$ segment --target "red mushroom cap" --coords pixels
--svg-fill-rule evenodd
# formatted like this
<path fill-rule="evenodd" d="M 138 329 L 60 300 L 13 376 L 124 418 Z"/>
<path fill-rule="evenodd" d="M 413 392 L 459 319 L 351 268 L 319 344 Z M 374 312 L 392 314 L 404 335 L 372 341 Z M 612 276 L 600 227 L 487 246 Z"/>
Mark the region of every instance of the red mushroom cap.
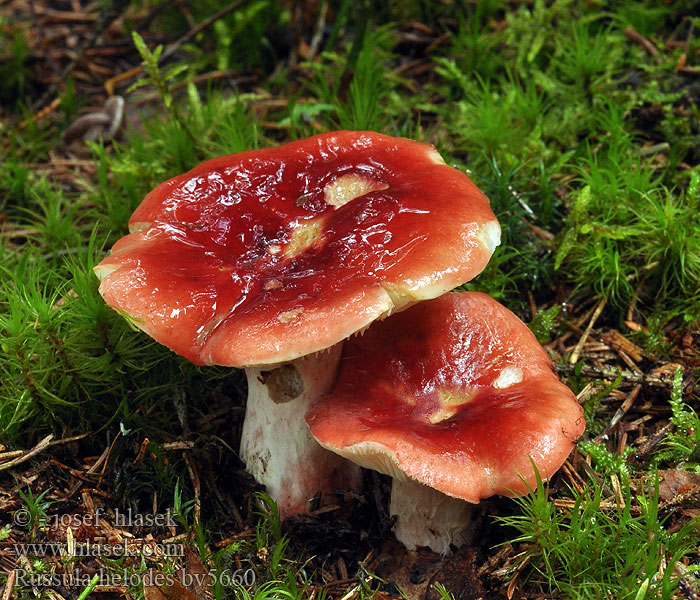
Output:
<path fill-rule="evenodd" d="M 500 230 L 487 200 L 465 174 L 446 165 L 433 146 L 369 132 L 332 132 L 270 149 L 250 151 L 214 159 L 164 183 L 147 195 L 130 220 L 130 233 L 115 244 L 111 255 L 96 268 L 105 300 L 157 340 L 197 364 L 214 363 L 235 367 L 281 363 L 331 346 L 376 320 L 413 302 L 438 296 L 473 277 L 483 269 L 499 240 Z"/>
<path fill-rule="evenodd" d="M 371 327 L 364 335 L 345 342 L 338 381 L 333 393 L 306 414 L 313 435 L 323 446 L 359 464 L 402 479 L 413 479 L 451 496 L 475 502 L 495 494 L 525 493 L 528 485 L 536 484 L 531 459 L 544 479 L 559 469 L 584 429 L 583 413 L 574 395 L 553 373 L 550 359 L 531 332 L 515 315 L 484 293 L 450 293 L 422 303 Z"/>

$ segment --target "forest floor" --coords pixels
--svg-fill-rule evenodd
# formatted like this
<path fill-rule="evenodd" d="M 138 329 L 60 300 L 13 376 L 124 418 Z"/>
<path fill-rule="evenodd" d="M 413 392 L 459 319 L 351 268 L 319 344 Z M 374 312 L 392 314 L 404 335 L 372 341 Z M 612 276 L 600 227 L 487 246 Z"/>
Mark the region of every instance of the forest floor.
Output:
<path fill-rule="evenodd" d="M 698 2 L 496 2 L 372 4 L 368 2 L 178 1 L 0 0 L 0 529 L 0 600 L 114 598 L 186 600 L 209 598 L 451 598 L 683 598 L 700 599 L 700 23 Z M 503 241 L 485 272 L 465 288 L 488 292 L 522 317 L 547 349 L 562 380 L 574 391 L 586 414 L 587 430 L 558 474 L 523 499 L 492 498 L 478 505 L 474 542 L 445 558 L 424 549 L 409 553 L 392 537 L 388 477 L 366 471 L 362 494 L 339 494 L 334 502 L 283 522 L 237 456 L 247 388 L 239 370 L 195 367 L 134 329 L 101 300 L 92 268 L 126 230 L 130 214 L 150 188 L 212 156 L 277 144 L 333 129 L 373 130 L 432 143 L 487 194 L 503 228 Z M 116 116 L 117 97 L 124 100 L 124 119 Z"/>

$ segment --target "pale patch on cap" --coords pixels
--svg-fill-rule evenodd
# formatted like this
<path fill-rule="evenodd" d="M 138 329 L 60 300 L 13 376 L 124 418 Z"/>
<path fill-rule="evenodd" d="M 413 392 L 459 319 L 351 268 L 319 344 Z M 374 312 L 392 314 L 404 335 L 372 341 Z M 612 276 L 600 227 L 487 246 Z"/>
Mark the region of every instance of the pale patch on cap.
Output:
<path fill-rule="evenodd" d="M 338 208 L 359 197 L 363 196 L 371 192 L 386 190 L 389 186 L 386 184 L 360 175 L 352 174 L 347 174 L 339 177 L 324 187 L 324 198 L 326 203 L 337 208 Z"/>
<path fill-rule="evenodd" d="M 523 382 L 523 372 L 521 368 L 513 365 L 508 365 L 502 369 L 498 377 L 493 383 L 493 387 L 497 389 L 505 389 L 515 384 Z"/>
<path fill-rule="evenodd" d="M 500 226 L 497 220 L 493 220 L 485 223 L 481 226 L 477 235 L 477 239 L 492 253 L 495 251 L 496 247 L 500 245 L 501 241 L 501 231 Z"/>

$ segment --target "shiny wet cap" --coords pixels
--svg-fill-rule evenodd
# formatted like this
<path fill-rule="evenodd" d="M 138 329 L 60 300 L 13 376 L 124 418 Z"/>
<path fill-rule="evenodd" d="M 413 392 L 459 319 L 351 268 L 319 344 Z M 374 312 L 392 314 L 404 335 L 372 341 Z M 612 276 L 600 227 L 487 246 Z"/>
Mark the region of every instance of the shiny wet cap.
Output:
<path fill-rule="evenodd" d="M 574 395 L 554 374 L 550 359 L 528 328 L 511 312 L 484 293 L 456 292 L 418 304 L 387 320 L 372 325 L 365 334 L 344 343 L 339 379 L 334 390 L 306 415 L 313 436 L 323 446 L 348 459 L 401 480 L 415 480 L 448 495 L 475 503 L 494 494 L 521 494 L 536 485 L 533 462 L 544 480 L 561 466 L 585 428 L 584 415 Z"/>
<path fill-rule="evenodd" d="M 210 160 L 164 183 L 149 193 L 130 219 L 130 234 L 119 240 L 95 270 L 101 281 L 100 291 L 106 302 L 158 341 L 197 364 L 260 366 L 284 362 L 330 347 L 377 320 L 420 300 L 436 297 L 474 277 L 483 269 L 500 239 L 500 229 L 487 199 L 462 171 L 447 166 L 433 146 L 375 133 L 342 131 L 323 134 L 277 147 L 249 151 Z"/>

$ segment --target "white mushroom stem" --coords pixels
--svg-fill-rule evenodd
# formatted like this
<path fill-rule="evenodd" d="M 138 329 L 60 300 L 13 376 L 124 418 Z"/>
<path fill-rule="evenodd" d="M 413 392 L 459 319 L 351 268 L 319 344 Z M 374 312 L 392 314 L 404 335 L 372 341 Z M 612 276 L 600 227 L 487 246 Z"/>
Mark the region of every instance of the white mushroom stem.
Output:
<path fill-rule="evenodd" d="M 418 546 L 428 546 L 434 551 L 444 555 L 448 553 L 451 545 L 458 547 L 471 542 L 472 533 L 470 529 L 473 505 L 463 500 L 451 497 L 413 480 L 400 481 L 394 478 L 392 488 L 390 506 L 390 514 L 398 516 L 394 531 L 395 537 L 411 551 Z"/>
<path fill-rule="evenodd" d="M 305 420 L 305 414 L 323 396 L 330 392 L 335 383 L 343 344 L 338 344 L 327 351 L 298 359 L 280 366 L 261 368 L 247 368 L 248 394 L 246 413 L 242 433 L 240 455 L 251 475 L 267 488 L 267 492 L 276 503 L 283 517 L 308 512 L 310 500 L 321 493 L 326 502 L 335 500 L 335 492 L 342 490 L 359 490 L 361 485 L 361 472 L 358 466 L 323 448 L 313 439 Z"/>

